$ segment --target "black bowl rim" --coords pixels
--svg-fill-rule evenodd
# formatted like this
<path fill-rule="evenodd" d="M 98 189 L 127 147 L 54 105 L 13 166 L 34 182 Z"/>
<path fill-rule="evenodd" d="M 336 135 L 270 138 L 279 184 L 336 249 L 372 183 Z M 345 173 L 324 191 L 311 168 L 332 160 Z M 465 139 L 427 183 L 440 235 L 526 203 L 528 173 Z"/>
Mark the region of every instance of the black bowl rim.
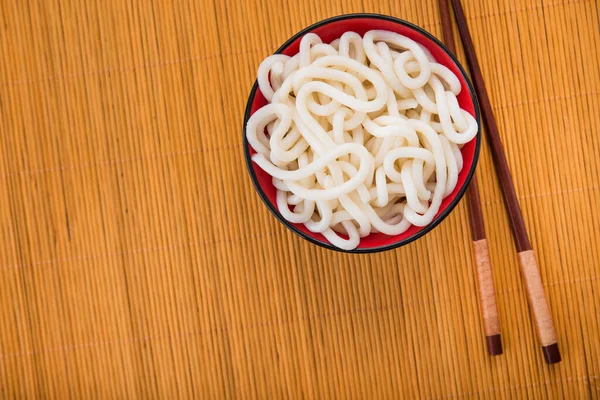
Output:
<path fill-rule="evenodd" d="M 308 235 L 297 228 L 284 218 L 269 200 L 260 185 L 254 171 L 246 135 L 246 124 L 251 115 L 252 106 L 258 87 L 258 81 L 254 83 L 246 106 L 243 130 L 244 153 L 247 167 L 254 186 L 262 201 L 276 218 L 286 227 L 307 241 L 330 250 L 346 253 L 373 253 L 390 250 L 406 245 L 420 238 L 434 229 L 449 215 L 463 197 L 474 174 L 478 162 L 481 144 L 481 129 L 480 110 L 474 88 L 465 70 L 454 54 L 447 49 L 443 43 L 430 33 L 418 26 L 402 19 L 380 14 L 364 13 L 353 13 L 332 17 L 313 24 L 295 34 L 282 45 L 274 54 L 280 54 L 301 36 L 327 24 L 343 20 L 368 18 L 385 20 L 403 25 L 422 34 L 442 48 L 450 57 L 454 61 L 464 78 L 474 103 L 475 117 L 478 124 L 478 132 L 476 136 L 476 146 L 472 166 L 463 185 L 452 202 L 429 224 L 420 231 L 409 237 L 389 245 L 367 248 L 358 248 L 350 250 L 341 249 L 327 242 L 323 242 Z"/>

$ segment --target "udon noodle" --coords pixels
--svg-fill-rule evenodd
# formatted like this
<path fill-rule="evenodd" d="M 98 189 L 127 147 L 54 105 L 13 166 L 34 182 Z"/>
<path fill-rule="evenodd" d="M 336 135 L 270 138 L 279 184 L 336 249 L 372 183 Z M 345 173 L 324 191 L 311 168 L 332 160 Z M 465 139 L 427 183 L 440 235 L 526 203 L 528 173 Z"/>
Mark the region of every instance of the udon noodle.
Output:
<path fill-rule="evenodd" d="M 433 221 L 444 198 L 454 190 L 463 162 L 460 147 L 474 138 L 478 131 L 477 122 L 468 112 L 460 108 L 457 97 L 461 89 L 460 81 L 451 70 L 436 61 L 424 47 L 407 37 L 389 31 L 373 30 L 362 36 L 349 31 L 330 44 L 323 43 L 319 36 L 310 32 L 302 38 L 299 53 L 292 57 L 279 54 L 268 57 L 258 68 L 259 88 L 269 104 L 256 111 L 248 120 L 246 132 L 248 142 L 256 152 L 251 159 L 271 176 L 277 191 L 277 206 L 283 217 L 290 222 L 305 225 L 308 230 L 320 233 L 333 245 L 346 250 L 357 248 L 361 238 L 375 232 L 398 236 L 412 225 L 425 226 Z"/>

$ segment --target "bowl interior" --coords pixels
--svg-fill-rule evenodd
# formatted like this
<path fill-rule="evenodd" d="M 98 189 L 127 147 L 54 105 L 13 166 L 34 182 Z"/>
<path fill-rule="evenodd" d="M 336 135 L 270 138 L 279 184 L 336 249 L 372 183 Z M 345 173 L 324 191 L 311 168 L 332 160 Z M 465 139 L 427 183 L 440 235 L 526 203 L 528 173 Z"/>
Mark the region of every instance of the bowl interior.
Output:
<path fill-rule="evenodd" d="M 444 48 L 435 41 L 432 36 L 403 21 L 381 16 L 344 16 L 313 25 L 295 36 L 277 52 L 292 56 L 297 54 L 302 36 L 310 31 L 319 35 L 324 42 L 328 43 L 338 38 L 347 31 L 353 31 L 363 36 L 368 30 L 379 29 L 396 32 L 412 39 L 419 43 L 429 50 L 437 62 L 444 65 L 454 72 L 461 82 L 462 89 L 458 97 L 459 105 L 478 119 L 473 93 L 462 70 Z M 456 204 L 464 192 L 473 171 L 478 149 L 479 135 L 461 148 L 464 164 L 458 178 L 457 186 L 451 194 L 444 199 L 438 213 L 430 225 L 423 227 L 411 226 L 407 231 L 399 235 L 391 236 L 380 233 L 373 233 L 362 239 L 357 250 L 362 251 L 379 250 L 399 245 L 415 239 L 425 233 L 439 223 Z M 263 199 L 274 213 L 281 219 L 276 202 L 276 190 L 269 175 L 253 162 L 250 167 L 255 176 L 255 181 L 258 190 L 263 192 Z M 303 224 L 293 224 L 286 221 L 286 225 L 291 225 L 297 233 L 306 235 L 308 239 L 330 248 L 334 248 L 329 243 L 321 234 L 310 232 Z M 249 100 L 250 115 L 268 103 L 256 85 Z M 250 155 L 256 153 L 245 140 Z"/>

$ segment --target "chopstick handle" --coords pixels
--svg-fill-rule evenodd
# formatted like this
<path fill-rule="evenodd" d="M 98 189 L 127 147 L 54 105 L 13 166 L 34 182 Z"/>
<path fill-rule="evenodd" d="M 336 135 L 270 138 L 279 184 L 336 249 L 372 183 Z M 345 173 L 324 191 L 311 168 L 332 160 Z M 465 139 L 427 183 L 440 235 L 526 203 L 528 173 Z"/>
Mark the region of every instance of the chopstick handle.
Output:
<path fill-rule="evenodd" d="M 476 266 L 477 281 L 477 285 L 479 293 L 479 300 L 483 322 L 484 331 L 486 338 L 487 347 L 489 355 L 499 355 L 503 353 L 500 331 L 499 318 L 491 267 L 490 257 L 487 239 L 481 239 L 473 242 Z"/>
<path fill-rule="evenodd" d="M 526 288 L 528 299 L 534 320 L 536 334 L 543 350 L 545 361 L 549 364 L 560 362 L 561 358 L 557 343 L 557 339 L 549 306 L 547 299 L 545 295 L 540 273 L 533 250 L 526 250 L 518 253 L 520 265 Z"/>

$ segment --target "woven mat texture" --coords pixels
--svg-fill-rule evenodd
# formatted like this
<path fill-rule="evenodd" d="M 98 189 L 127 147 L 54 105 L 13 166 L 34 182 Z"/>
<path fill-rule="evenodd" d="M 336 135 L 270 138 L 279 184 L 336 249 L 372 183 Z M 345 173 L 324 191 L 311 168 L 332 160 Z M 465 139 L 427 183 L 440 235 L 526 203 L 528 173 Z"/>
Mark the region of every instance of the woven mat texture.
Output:
<path fill-rule="evenodd" d="M 498 122 L 531 240 L 537 254 L 564 360 L 557 366 L 546 366 L 536 340 L 510 229 L 487 145 L 484 141 L 478 172 L 498 300 L 505 355 L 491 359 L 486 353 L 478 307 L 468 216 L 465 201 L 437 228 L 418 241 L 400 249 L 372 255 L 339 254 L 316 247 L 288 232 L 263 206 L 246 172 L 241 141 L 244 106 L 260 62 L 295 32 L 326 17 L 353 12 L 376 12 L 406 19 L 441 37 L 437 0 L 230 1 L 1 0 L 0 9 L 0 397 L 80 398 L 279 397 L 447 398 L 600 398 L 600 179 L 600 56 L 599 5 L 593 0 L 463 0 L 464 6 Z"/>

